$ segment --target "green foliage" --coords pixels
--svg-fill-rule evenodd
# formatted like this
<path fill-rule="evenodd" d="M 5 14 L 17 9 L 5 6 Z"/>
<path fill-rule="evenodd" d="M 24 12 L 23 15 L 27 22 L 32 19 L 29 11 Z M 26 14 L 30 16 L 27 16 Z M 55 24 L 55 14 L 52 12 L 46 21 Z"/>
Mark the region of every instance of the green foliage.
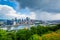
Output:
<path fill-rule="evenodd" d="M 0 29 L 0 40 L 60 40 L 60 24 L 56 25 L 56 26 L 41 26 L 42 25 L 34 26 L 29 29 L 21 29 L 16 31 L 15 30 L 8 31 L 8 30 L 2 30 L 2 29 Z M 52 33 L 52 32 L 56 32 L 56 33 Z M 59 30 L 58 29 L 59 29 Z M 43 36 L 42 35 L 43 35 Z M 42 38 L 41 37 L 42 37 Z"/>
<path fill-rule="evenodd" d="M 38 25 L 37 28 L 37 34 L 41 36 L 43 34 L 44 34 L 49 31 L 46 27 Z"/>
<path fill-rule="evenodd" d="M 7 40 L 16 40 L 16 32 L 12 31 L 11 32 L 7 32 Z"/>
<path fill-rule="evenodd" d="M 60 24 L 55 25 L 57 26 L 51 26 L 47 28 L 51 31 L 55 31 L 59 29 L 60 29 Z"/>
<path fill-rule="evenodd" d="M 26 39 L 30 38 L 31 34 L 29 30 L 27 29 L 28 30 L 24 29 L 20 29 L 22 30 L 18 30 L 16 34 L 17 34 L 17 40 L 28 40 Z"/>
<path fill-rule="evenodd" d="M 32 34 L 37 34 L 37 28 L 33 26 L 33 27 L 30 28 L 31 34 L 34 35 Z"/>
<path fill-rule="evenodd" d="M 52 26 L 47 28 L 51 31 L 56 31 L 58 29 L 57 26 Z"/>
<path fill-rule="evenodd" d="M 7 36 L 7 34 L 5 30 L 0 29 L 0 40 L 6 40 L 7 38 L 6 34 Z"/>
<path fill-rule="evenodd" d="M 57 29 L 60 29 L 60 24 L 58 24 L 56 25 Z"/>
<path fill-rule="evenodd" d="M 59 33 L 60 35 L 60 29 L 55 32 L 58 33 Z"/>
<path fill-rule="evenodd" d="M 35 34 L 31 36 L 28 40 L 42 40 L 42 39 L 39 35 Z"/>
<path fill-rule="evenodd" d="M 10 32 L 8 32 L 5 30 L 0 29 L 0 40 L 16 40 L 16 33 L 12 31 Z"/>
<path fill-rule="evenodd" d="M 41 36 L 43 34 L 47 33 L 49 31 L 48 27 L 46 27 L 38 25 L 37 27 L 31 27 L 30 30 L 32 35 L 35 34 L 37 34 Z"/>
<path fill-rule="evenodd" d="M 42 40 L 60 40 L 60 34 L 58 34 L 54 32 L 52 33 L 46 34 L 42 36 Z"/>

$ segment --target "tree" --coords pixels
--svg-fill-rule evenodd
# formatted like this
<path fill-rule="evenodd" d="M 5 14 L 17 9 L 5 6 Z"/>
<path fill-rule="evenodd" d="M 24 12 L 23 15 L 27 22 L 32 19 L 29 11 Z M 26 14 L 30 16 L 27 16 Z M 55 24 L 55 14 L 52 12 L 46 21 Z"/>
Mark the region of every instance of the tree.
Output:
<path fill-rule="evenodd" d="M 44 34 L 49 31 L 46 27 L 38 25 L 37 28 L 37 34 L 41 36 L 43 34 Z"/>
<path fill-rule="evenodd" d="M 17 34 L 17 40 L 27 40 L 31 35 L 30 31 L 27 29 L 28 30 L 24 29 L 19 29 L 21 30 L 18 30 L 16 34 Z"/>
<path fill-rule="evenodd" d="M 6 34 L 7 36 L 6 31 L 7 30 L 4 30 L 0 29 L 0 40 L 6 40 L 7 38 Z"/>
<path fill-rule="evenodd" d="M 16 32 L 14 31 L 9 31 L 11 32 L 7 32 L 7 40 L 16 40 Z"/>
<path fill-rule="evenodd" d="M 36 34 L 35 34 L 31 36 L 28 40 L 42 40 L 42 38 Z"/>
<path fill-rule="evenodd" d="M 30 28 L 30 30 L 32 35 L 35 34 L 37 34 L 37 27 L 33 26 Z"/>

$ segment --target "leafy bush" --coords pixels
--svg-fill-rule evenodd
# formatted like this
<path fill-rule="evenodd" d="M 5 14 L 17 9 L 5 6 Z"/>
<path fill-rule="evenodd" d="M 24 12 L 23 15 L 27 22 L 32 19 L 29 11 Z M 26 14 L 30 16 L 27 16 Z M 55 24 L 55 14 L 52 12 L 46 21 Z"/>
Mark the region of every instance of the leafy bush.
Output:
<path fill-rule="evenodd" d="M 57 24 L 57 25 L 49 27 L 47 28 L 51 31 L 55 31 L 59 29 L 60 29 L 60 24 Z"/>
<path fill-rule="evenodd" d="M 60 34 L 54 33 L 55 32 L 52 33 L 43 35 L 42 38 L 42 40 L 60 40 Z"/>
<path fill-rule="evenodd" d="M 37 28 L 37 34 L 41 36 L 41 35 L 46 33 L 50 30 L 46 27 L 42 26 L 38 25 Z"/>
<path fill-rule="evenodd" d="M 6 37 L 7 34 L 5 30 L 0 29 L 0 40 L 7 40 L 7 35 Z"/>
<path fill-rule="evenodd" d="M 37 34 L 37 28 L 34 26 L 30 28 L 31 34 L 34 35 L 32 34 Z"/>
<path fill-rule="evenodd" d="M 11 32 L 7 32 L 7 40 L 16 40 L 16 32 L 12 31 Z"/>
<path fill-rule="evenodd" d="M 60 35 L 60 29 L 55 32 L 58 33 L 59 33 Z"/>
<path fill-rule="evenodd" d="M 18 30 L 16 34 L 17 38 L 17 40 L 26 40 L 30 38 L 31 34 L 31 32 L 27 29 L 28 30 L 23 29 L 19 29 L 21 30 Z"/>
<path fill-rule="evenodd" d="M 28 40 L 42 40 L 42 38 L 36 34 L 35 34 L 31 36 Z"/>

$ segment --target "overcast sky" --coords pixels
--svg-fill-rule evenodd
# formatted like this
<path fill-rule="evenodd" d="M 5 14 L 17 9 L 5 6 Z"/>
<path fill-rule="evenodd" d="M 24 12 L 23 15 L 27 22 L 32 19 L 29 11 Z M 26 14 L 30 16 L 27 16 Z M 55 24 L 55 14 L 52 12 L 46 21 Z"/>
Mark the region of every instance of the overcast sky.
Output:
<path fill-rule="evenodd" d="M 4 18 L 8 19 L 17 17 L 18 18 L 23 18 L 30 17 L 32 19 L 47 20 L 60 20 L 60 0 L 0 0 L 0 18 Z"/>

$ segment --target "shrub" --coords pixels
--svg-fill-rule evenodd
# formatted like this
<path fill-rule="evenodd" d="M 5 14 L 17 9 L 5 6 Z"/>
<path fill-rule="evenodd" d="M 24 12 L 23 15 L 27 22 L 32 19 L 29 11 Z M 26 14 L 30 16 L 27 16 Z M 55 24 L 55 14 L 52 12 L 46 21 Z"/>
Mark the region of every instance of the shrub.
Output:
<path fill-rule="evenodd" d="M 16 32 L 10 31 L 12 32 L 7 32 L 7 40 L 16 40 Z"/>
<path fill-rule="evenodd" d="M 5 30 L 0 29 L 0 40 L 6 40 L 7 38 L 6 34 L 7 36 L 7 34 Z"/>
<path fill-rule="evenodd" d="M 59 34 L 52 32 L 54 33 L 47 34 L 42 36 L 42 40 L 60 40 L 60 34 Z"/>
<path fill-rule="evenodd" d="M 43 26 L 38 25 L 37 28 L 37 34 L 41 36 L 41 35 L 46 33 L 50 30 L 48 29 L 46 29 L 48 28 Z"/>
<path fill-rule="evenodd" d="M 37 34 L 37 28 L 34 26 L 30 28 L 31 34 L 34 35 L 32 34 Z"/>
<path fill-rule="evenodd" d="M 60 24 L 57 24 L 57 25 L 49 27 L 47 28 L 52 31 L 56 31 L 56 30 L 60 29 Z"/>
<path fill-rule="evenodd" d="M 55 32 L 58 33 L 59 33 L 60 35 L 60 29 Z"/>
<path fill-rule="evenodd" d="M 36 34 L 35 34 L 31 36 L 28 40 L 42 40 L 42 38 Z"/>
<path fill-rule="evenodd" d="M 28 30 L 23 29 L 19 29 L 21 30 L 18 30 L 16 34 L 17 38 L 17 40 L 28 40 L 30 38 L 31 34 L 31 32 L 27 29 Z"/>

